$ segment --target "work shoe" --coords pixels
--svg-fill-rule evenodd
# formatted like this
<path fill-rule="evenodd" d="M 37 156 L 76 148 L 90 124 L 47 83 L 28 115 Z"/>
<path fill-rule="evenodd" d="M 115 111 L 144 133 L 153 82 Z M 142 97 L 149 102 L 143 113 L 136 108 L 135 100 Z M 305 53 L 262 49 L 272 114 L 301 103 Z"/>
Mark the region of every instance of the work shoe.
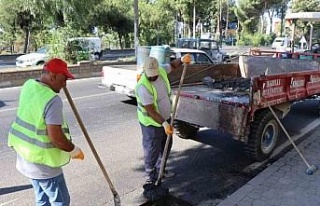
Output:
<path fill-rule="evenodd" d="M 158 195 L 162 197 L 163 197 L 169 194 L 169 189 L 167 188 L 162 187 L 159 185 L 160 186 L 156 186 L 156 190 Z"/>
<path fill-rule="evenodd" d="M 156 201 L 160 199 L 165 197 L 169 192 L 170 191 L 166 188 L 160 187 L 162 186 L 157 186 L 153 184 L 150 183 L 148 184 L 143 185 L 144 190 L 143 195 L 146 198 L 151 201 Z"/>
<path fill-rule="evenodd" d="M 165 170 L 163 174 L 163 177 L 166 178 L 171 178 L 175 176 L 175 173 L 167 170 Z"/>

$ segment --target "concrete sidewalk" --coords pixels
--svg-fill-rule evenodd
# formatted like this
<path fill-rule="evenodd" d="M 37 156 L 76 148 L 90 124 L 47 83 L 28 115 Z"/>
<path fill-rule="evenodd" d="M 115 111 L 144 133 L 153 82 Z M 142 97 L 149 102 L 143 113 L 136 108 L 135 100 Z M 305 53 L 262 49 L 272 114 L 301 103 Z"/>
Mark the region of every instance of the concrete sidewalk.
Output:
<path fill-rule="evenodd" d="M 318 170 L 312 175 L 307 175 L 306 172 L 307 166 L 303 161 L 295 149 L 294 148 L 281 158 L 267 168 L 234 193 L 220 203 L 219 206 L 320 206 L 320 171 Z M 310 165 L 314 164 L 315 165 L 320 166 L 320 126 L 313 133 L 297 146 L 310 164 Z"/>

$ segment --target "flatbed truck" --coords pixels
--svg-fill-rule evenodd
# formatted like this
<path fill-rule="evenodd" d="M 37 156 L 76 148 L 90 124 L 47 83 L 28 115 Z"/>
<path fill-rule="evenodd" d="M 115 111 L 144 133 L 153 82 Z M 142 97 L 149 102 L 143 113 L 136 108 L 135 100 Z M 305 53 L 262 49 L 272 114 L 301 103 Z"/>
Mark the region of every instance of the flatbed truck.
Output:
<path fill-rule="evenodd" d="M 244 143 L 246 152 L 250 158 L 259 161 L 265 160 L 272 154 L 278 143 L 280 131 L 279 125 L 268 106 L 271 106 L 281 120 L 290 110 L 290 108 L 293 103 L 316 97 L 320 94 L 320 66 L 318 60 L 289 59 L 273 58 L 269 56 L 240 56 L 238 64 L 227 64 L 206 69 L 196 75 L 186 76 L 186 84 L 182 87 L 176 113 L 174 125 L 178 136 L 182 138 L 195 138 L 199 128 L 204 127 L 214 129 L 231 134 L 234 139 Z"/>

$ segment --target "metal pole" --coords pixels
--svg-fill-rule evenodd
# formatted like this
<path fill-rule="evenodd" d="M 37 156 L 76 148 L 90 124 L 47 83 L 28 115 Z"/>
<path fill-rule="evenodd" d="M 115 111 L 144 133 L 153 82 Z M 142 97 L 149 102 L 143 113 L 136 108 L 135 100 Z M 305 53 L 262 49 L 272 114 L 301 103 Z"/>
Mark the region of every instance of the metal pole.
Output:
<path fill-rule="evenodd" d="M 311 23 L 309 23 L 310 27 L 310 36 L 308 50 L 311 50 L 312 45 L 313 31 L 313 24 Z"/>
<path fill-rule="evenodd" d="M 222 22 L 222 0 L 219 0 L 219 40 L 220 48 L 222 48 L 222 24 L 221 26 Z"/>
<path fill-rule="evenodd" d="M 296 20 L 294 18 L 292 21 L 292 27 L 291 42 L 291 52 L 294 53 L 294 46 L 295 42 L 294 44 L 295 29 L 295 24 Z"/>
<path fill-rule="evenodd" d="M 138 4 L 138 0 L 134 0 L 134 41 L 135 57 L 136 61 L 137 59 L 137 52 L 139 44 L 139 40 L 138 35 L 139 31 L 138 30 L 139 21 Z"/>
<path fill-rule="evenodd" d="M 195 24 L 196 18 L 196 13 L 195 4 L 195 0 L 193 0 L 193 38 L 195 38 L 195 32 L 196 22 Z"/>

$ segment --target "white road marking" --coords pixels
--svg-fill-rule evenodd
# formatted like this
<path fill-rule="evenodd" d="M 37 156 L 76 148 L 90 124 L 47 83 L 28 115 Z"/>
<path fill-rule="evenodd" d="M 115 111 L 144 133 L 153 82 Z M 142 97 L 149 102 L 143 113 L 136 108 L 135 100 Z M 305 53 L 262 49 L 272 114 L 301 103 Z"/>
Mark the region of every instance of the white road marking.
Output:
<path fill-rule="evenodd" d="M 18 200 L 18 198 L 11 200 L 0 204 L 0 206 L 4 206 L 10 204 L 8 203 L 12 203 Z"/>
<path fill-rule="evenodd" d="M 112 94 L 115 94 L 112 92 L 107 92 L 109 93 L 104 93 L 91 95 L 79 97 L 72 98 L 73 100 L 77 100 L 89 98 L 100 96 Z M 15 107 L 13 108 L 0 110 L 0 113 L 4 112 L 13 111 L 17 109 L 17 107 Z M 68 99 L 63 99 L 64 102 L 68 101 L 66 100 Z"/>

